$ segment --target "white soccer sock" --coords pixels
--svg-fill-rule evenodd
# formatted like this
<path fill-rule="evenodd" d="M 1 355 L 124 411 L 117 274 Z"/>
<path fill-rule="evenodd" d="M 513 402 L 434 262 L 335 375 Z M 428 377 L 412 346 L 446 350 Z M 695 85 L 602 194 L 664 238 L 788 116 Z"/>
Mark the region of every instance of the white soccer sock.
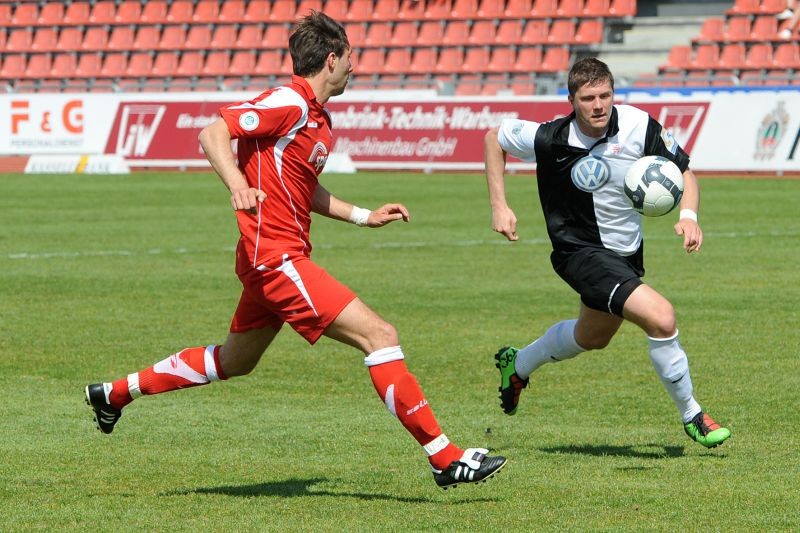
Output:
<path fill-rule="evenodd" d="M 678 339 L 678 332 L 674 336 L 666 339 L 659 339 L 648 337 L 649 343 L 649 353 L 652 363 L 664 386 L 672 398 L 685 424 L 701 411 L 701 408 L 694 398 L 687 357 Z"/>
<path fill-rule="evenodd" d="M 515 365 L 517 374 L 524 379 L 545 363 L 557 362 L 572 358 L 585 350 L 575 340 L 574 333 L 577 319 L 572 319 L 559 322 L 548 329 L 544 335 L 526 347 L 518 351 Z"/>

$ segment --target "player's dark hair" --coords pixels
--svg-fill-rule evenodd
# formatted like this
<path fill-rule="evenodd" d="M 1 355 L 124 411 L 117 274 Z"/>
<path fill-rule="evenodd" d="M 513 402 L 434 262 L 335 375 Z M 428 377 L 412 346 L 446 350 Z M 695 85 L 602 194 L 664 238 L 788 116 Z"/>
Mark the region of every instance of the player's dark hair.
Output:
<path fill-rule="evenodd" d="M 289 49 L 293 64 L 293 74 L 307 78 L 320 72 L 325 65 L 325 60 L 331 52 L 340 58 L 350 47 L 349 41 L 344 28 L 341 24 L 323 13 L 313 10 L 309 14 L 299 20 L 289 39 Z"/>
<path fill-rule="evenodd" d="M 578 60 L 569 71 L 567 87 L 570 96 L 574 96 L 579 88 L 587 84 L 591 86 L 606 82 L 610 83 L 612 90 L 614 89 L 614 78 L 607 64 L 593 57 Z"/>

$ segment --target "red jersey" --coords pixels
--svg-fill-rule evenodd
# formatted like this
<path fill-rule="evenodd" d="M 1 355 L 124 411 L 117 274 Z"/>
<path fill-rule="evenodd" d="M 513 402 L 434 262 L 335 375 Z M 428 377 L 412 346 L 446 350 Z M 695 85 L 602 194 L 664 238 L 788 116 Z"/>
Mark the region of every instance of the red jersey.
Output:
<path fill-rule="evenodd" d="M 266 192 L 266 199 L 258 206 L 256 215 L 239 209 L 236 214 L 241 236 L 238 256 L 244 254 L 250 267 L 255 268 L 276 255 L 295 252 L 310 257 L 311 247 L 309 236 L 312 198 L 332 144 L 331 116 L 316 99 L 312 89 L 302 77 L 293 76 L 290 84 L 265 91 L 253 100 L 220 108 L 220 115 L 226 123 L 232 137 L 238 140 L 238 164 L 250 187 Z"/>

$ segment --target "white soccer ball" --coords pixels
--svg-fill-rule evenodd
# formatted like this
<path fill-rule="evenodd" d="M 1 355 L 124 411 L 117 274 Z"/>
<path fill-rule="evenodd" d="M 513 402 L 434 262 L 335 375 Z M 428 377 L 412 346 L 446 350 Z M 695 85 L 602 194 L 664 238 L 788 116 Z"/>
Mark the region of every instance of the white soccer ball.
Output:
<path fill-rule="evenodd" d="M 672 161 L 660 156 L 645 156 L 633 163 L 627 172 L 624 181 L 624 192 L 635 210 L 646 216 L 655 217 L 667 214 L 679 204 L 683 193 L 683 176 L 680 170 Z"/>

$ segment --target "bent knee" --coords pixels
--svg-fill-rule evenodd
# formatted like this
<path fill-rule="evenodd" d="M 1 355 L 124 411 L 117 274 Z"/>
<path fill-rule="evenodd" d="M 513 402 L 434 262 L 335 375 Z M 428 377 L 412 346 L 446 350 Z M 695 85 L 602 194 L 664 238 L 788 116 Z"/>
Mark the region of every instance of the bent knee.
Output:
<path fill-rule="evenodd" d="M 396 328 L 391 324 L 382 320 L 369 335 L 369 342 L 373 349 L 374 350 L 386 347 L 399 345 L 399 337 Z"/>

